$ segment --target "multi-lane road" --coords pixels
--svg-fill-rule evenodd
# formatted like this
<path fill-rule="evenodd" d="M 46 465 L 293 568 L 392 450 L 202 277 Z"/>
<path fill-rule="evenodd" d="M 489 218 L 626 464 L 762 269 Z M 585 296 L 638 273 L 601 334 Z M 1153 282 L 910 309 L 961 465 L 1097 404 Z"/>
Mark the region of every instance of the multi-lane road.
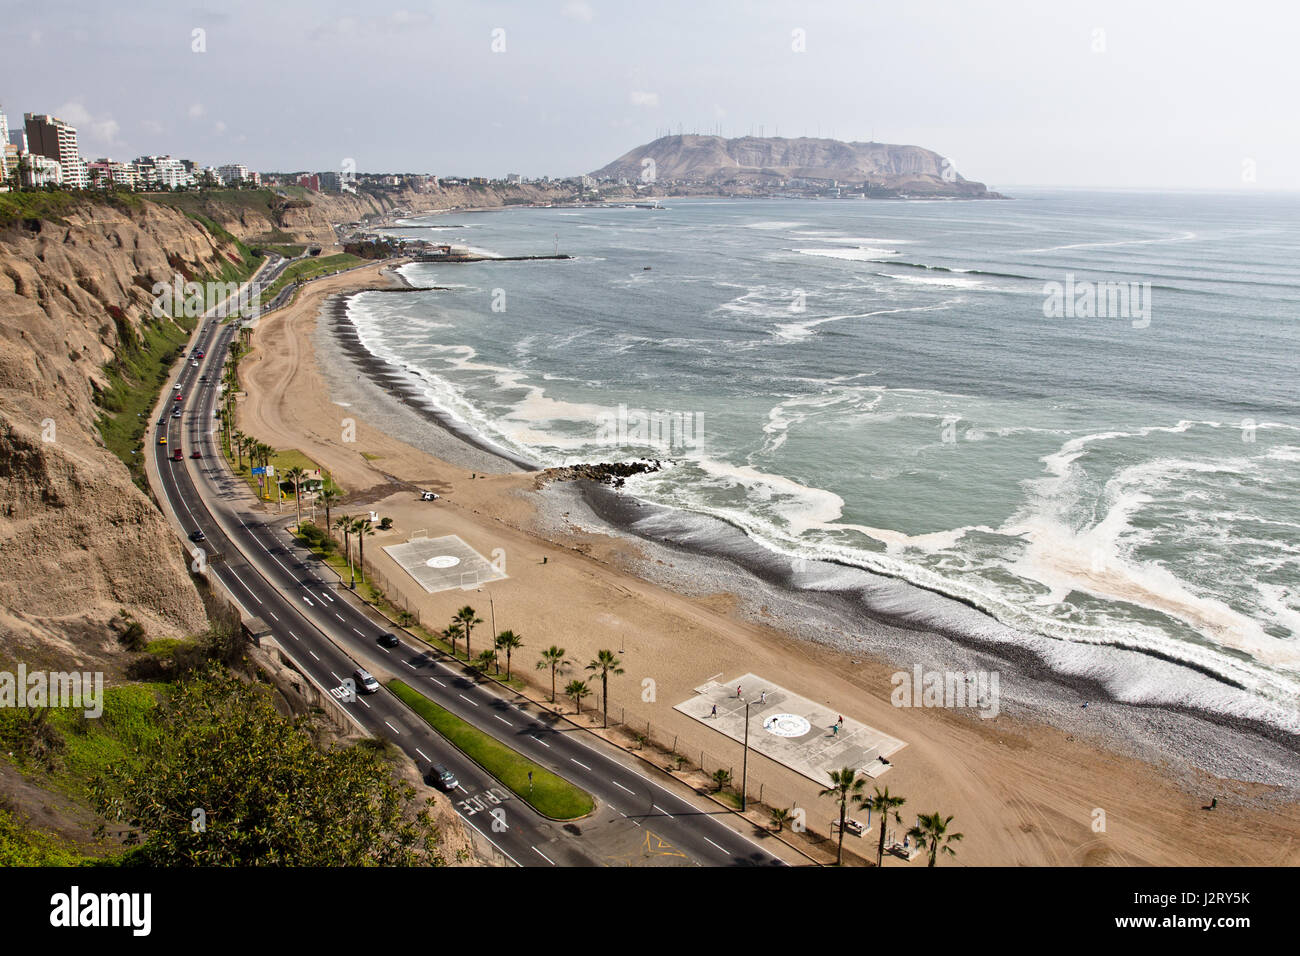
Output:
<path fill-rule="evenodd" d="M 217 417 L 222 367 L 241 323 L 204 318 L 191 341 L 191 350 L 157 424 L 146 436 L 153 450 L 151 476 L 157 494 L 195 558 L 249 616 L 262 619 L 294 663 L 366 733 L 390 740 L 423 769 L 433 762 L 446 765 L 461 784 L 449 796 L 462 818 L 510 861 L 521 866 L 606 865 L 781 865 L 782 859 L 733 826 L 735 819 L 663 774 L 659 774 L 593 736 L 472 679 L 458 664 L 404 637 L 399 647 L 383 648 L 376 639 L 392 626 L 373 615 L 309 553 L 296 545 L 287 528 L 293 515 L 268 512 L 231 471 L 220 454 Z M 598 808 L 585 819 L 563 824 L 543 817 L 440 736 L 385 688 L 371 695 L 349 695 L 344 684 L 357 666 L 400 678 L 450 712 L 591 793 Z M 266 264 L 251 281 L 266 286 L 288 263 L 282 260 Z M 204 536 L 200 543 L 187 540 L 197 531 Z"/>

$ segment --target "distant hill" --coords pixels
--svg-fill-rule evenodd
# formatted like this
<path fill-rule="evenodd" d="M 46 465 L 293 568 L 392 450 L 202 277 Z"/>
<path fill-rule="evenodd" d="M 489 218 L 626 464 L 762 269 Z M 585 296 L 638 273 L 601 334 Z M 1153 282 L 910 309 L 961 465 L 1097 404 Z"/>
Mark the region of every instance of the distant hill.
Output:
<path fill-rule="evenodd" d="M 867 185 L 884 194 L 930 195 L 975 198 L 1001 198 L 982 183 L 966 179 L 939 153 L 917 146 L 851 142 L 817 138 L 747 137 L 728 139 L 717 136 L 683 135 L 663 137 L 634 149 L 590 175 L 596 178 L 639 180 L 648 159 L 653 161 L 655 180 L 717 184 L 739 184 L 777 188 L 790 180 L 833 180 L 842 185 Z"/>

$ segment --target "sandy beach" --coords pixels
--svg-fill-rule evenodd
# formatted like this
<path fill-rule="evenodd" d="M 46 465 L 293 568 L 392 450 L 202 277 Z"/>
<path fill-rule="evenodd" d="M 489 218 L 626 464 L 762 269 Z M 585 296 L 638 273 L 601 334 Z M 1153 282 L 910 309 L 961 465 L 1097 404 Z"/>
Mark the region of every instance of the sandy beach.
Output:
<path fill-rule="evenodd" d="M 677 739 L 679 750 L 739 761 L 739 747 L 727 737 L 672 709 L 710 677 L 755 673 L 906 742 L 876 784 L 906 798 L 905 823 L 917 812 L 942 811 L 965 836 L 951 865 L 1288 865 L 1300 864 L 1300 815 L 1292 794 L 1279 787 L 1218 777 L 1185 766 L 1157 765 L 1106 744 L 1106 709 L 1071 710 L 1056 727 L 1005 710 L 992 720 L 961 709 L 893 707 L 889 694 L 897 664 L 797 632 L 790 598 L 762 603 L 763 581 L 717 562 L 712 575 L 696 575 L 670 548 L 599 530 L 573 483 L 540 487 L 536 476 L 449 431 L 394 387 L 384 396 L 371 380 L 384 375 L 347 354 L 334 329 L 348 291 L 397 287 L 399 281 L 378 266 L 312 282 L 291 306 L 261 319 L 240 370 L 245 393 L 238 405 L 238 429 L 278 448 L 297 448 L 323 466 L 348 493 L 340 512 L 377 511 L 395 524 L 366 541 L 366 561 L 382 575 L 387 592 L 418 611 L 423 622 L 440 628 L 458 607 L 471 602 L 486 621 L 476 634 L 476 651 L 486 646 L 489 613 L 525 640 L 513 661 L 539 698 L 550 688 L 545 673 L 533 669 L 539 650 L 557 643 L 579 664 L 571 676 L 590 677 L 581 667 L 603 647 L 619 652 L 626 673 L 611 679 L 610 707 L 630 724 L 650 724 L 656 738 Z M 457 535 L 484 556 L 502 548 L 508 578 L 491 584 L 491 595 L 455 590 L 427 595 L 382 549 L 416 534 Z M 751 792 L 763 785 L 765 802 L 806 807 L 813 826 L 824 829 L 835 808 L 813 782 L 762 756 L 750 755 Z M 858 621 L 884 644 L 941 648 L 945 641 L 885 621 Z M 436 491 L 441 500 L 421 503 L 418 490 Z M 1201 809 L 1214 796 L 1216 811 Z"/>

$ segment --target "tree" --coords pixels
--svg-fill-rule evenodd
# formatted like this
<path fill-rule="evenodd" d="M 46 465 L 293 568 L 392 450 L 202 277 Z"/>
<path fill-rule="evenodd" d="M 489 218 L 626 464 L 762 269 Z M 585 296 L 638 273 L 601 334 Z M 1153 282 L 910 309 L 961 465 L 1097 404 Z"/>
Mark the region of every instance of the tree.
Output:
<path fill-rule="evenodd" d="M 784 826 L 791 816 L 791 810 L 784 808 L 774 808 L 770 810 L 770 818 L 778 834 L 783 831 Z"/>
<path fill-rule="evenodd" d="M 472 628 L 476 625 L 482 623 L 482 619 L 478 617 L 476 613 L 472 607 L 467 605 L 461 608 L 452 619 L 461 624 L 463 628 L 466 641 L 466 651 L 467 655 L 471 653 L 471 643 Z"/>
<path fill-rule="evenodd" d="M 456 657 L 456 645 L 458 640 L 464 636 L 464 627 L 457 621 L 453 620 L 449 626 L 443 632 L 443 637 L 451 643 L 453 657 Z"/>
<path fill-rule="evenodd" d="M 575 714 L 581 714 L 581 703 L 582 699 L 590 694 L 590 690 L 585 681 L 573 680 L 566 685 L 566 695 L 575 702 L 576 707 Z"/>
<path fill-rule="evenodd" d="M 325 486 L 318 495 L 317 499 L 325 509 L 325 528 L 331 528 L 331 507 L 339 503 L 342 497 L 338 491 L 334 487 Z"/>
<path fill-rule="evenodd" d="M 512 651 L 520 648 L 523 644 L 521 637 L 511 630 L 506 630 L 498 634 L 495 643 L 496 649 L 504 651 L 507 658 L 507 680 L 512 677 L 511 659 Z"/>
<path fill-rule="evenodd" d="M 375 534 L 368 517 L 357 518 L 353 523 L 351 530 L 353 534 L 357 536 L 359 549 L 358 558 L 358 566 L 363 582 L 365 578 L 364 555 L 364 537 Z"/>
<path fill-rule="evenodd" d="M 590 671 L 599 671 L 602 685 L 603 726 L 608 727 L 608 675 L 612 673 L 618 675 L 623 673 L 621 662 L 611 650 L 601 649 L 596 656 L 585 668 Z"/>
<path fill-rule="evenodd" d="M 235 430 L 231 436 L 231 443 L 238 453 L 238 468 L 242 472 L 243 464 L 242 459 L 243 455 L 245 435 L 240 431 Z"/>
<path fill-rule="evenodd" d="M 719 792 L 731 783 L 731 774 L 729 770 L 720 768 L 711 775 L 712 780 L 716 784 L 715 791 Z"/>
<path fill-rule="evenodd" d="M 557 672 L 568 667 L 569 663 L 565 649 L 552 645 L 542 652 L 535 668 L 540 670 L 549 669 L 551 673 L 551 702 L 556 703 L 556 691 L 555 687 Z"/>
<path fill-rule="evenodd" d="M 297 513 L 297 526 L 301 528 L 301 503 L 300 494 L 301 482 L 307 473 L 299 466 L 295 466 L 287 471 L 285 476 L 288 481 L 292 482 L 295 496 L 295 502 Z"/>
<path fill-rule="evenodd" d="M 938 811 L 928 815 L 919 815 L 917 824 L 908 831 L 908 836 L 913 839 L 919 848 L 927 850 L 929 855 L 928 866 L 935 867 L 939 852 L 954 856 L 956 852 L 949 844 L 963 839 L 963 833 L 948 833 L 948 827 L 954 818 L 950 815 L 944 819 Z"/>
<path fill-rule="evenodd" d="M 865 778 L 859 777 L 856 769 L 847 767 L 842 769 L 830 771 L 831 786 L 822 790 L 819 796 L 833 796 L 840 806 L 839 839 L 837 857 L 837 865 L 842 865 L 843 837 L 849 799 L 857 800 L 865 785 Z"/>
<path fill-rule="evenodd" d="M 133 856 L 147 866 L 407 866 L 445 863 L 438 850 L 440 834 L 429 813 L 432 801 L 417 804 L 413 787 L 393 777 L 390 759 L 375 741 L 318 750 L 302 722 L 280 714 L 263 686 L 248 683 L 215 666 L 175 686 L 157 712 L 158 730 L 88 784 L 94 809 L 107 820 L 125 822 L 132 828 L 127 840 L 140 844 Z"/>
<path fill-rule="evenodd" d="M 343 535 L 345 547 L 345 556 L 352 580 L 350 586 L 355 588 L 355 572 L 352 566 L 350 550 L 350 536 L 354 519 L 348 515 L 341 515 L 334 521 L 334 527 L 341 531 Z"/>
<path fill-rule="evenodd" d="M 888 787 L 882 792 L 877 786 L 873 796 L 867 797 L 859 796 L 855 798 L 860 805 L 876 813 L 878 817 L 879 827 L 877 866 L 882 866 L 886 835 L 886 826 L 892 813 L 895 822 L 901 823 L 901 817 L 896 810 L 905 804 L 905 798 L 890 795 Z"/>
<path fill-rule="evenodd" d="M 489 668 L 495 664 L 496 660 L 496 656 L 495 651 L 491 649 L 481 651 L 471 662 L 471 666 L 480 673 L 486 675 Z"/>

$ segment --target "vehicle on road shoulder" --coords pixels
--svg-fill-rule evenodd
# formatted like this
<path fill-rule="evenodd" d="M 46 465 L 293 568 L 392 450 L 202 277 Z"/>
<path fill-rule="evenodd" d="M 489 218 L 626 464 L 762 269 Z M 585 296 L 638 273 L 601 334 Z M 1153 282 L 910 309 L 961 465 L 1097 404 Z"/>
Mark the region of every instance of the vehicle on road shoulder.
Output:
<path fill-rule="evenodd" d="M 358 668 L 353 673 L 353 678 L 356 684 L 358 692 L 366 694 L 371 694 L 375 693 L 379 690 L 380 686 L 378 682 L 369 672 L 362 668 Z"/>

